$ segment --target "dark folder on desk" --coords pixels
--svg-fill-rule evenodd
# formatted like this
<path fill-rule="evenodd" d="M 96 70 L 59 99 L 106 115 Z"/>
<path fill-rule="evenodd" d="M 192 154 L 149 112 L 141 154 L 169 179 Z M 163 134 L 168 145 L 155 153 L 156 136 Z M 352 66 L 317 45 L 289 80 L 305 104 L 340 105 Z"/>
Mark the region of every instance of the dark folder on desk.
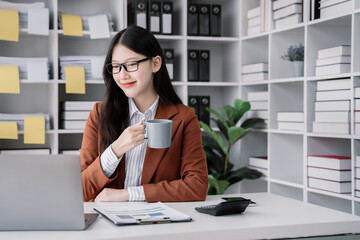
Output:
<path fill-rule="evenodd" d="M 193 220 L 189 216 L 180 212 L 175 209 L 168 206 L 160 202 L 154 203 L 141 203 L 137 202 L 133 203 L 130 202 L 125 204 L 126 203 L 116 205 L 111 207 L 95 207 L 94 209 L 116 225 L 122 225 L 145 224 L 161 223 L 178 222 L 184 222 Z"/>

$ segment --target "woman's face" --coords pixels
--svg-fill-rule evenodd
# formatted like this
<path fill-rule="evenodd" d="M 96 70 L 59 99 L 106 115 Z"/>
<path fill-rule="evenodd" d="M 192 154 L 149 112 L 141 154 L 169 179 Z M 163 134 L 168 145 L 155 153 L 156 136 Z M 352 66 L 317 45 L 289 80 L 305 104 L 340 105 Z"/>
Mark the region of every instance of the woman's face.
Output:
<path fill-rule="evenodd" d="M 138 66 L 138 70 L 133 72 L 127 72 L 122 66 L 120 72 L 116 74 L 113 74 L 113 77 L 118 86 L 122 89 L 127 97 L 135 99 L 140 99 L 153 98 L 156 94 L 153 84 L 153 75 L 160 69 L 161 65 L 161 58 L 158 56 L 153 58 L 139 63 Z M 114 47 L 112 58 L 112 63 L 119 63 L 123 64 L 132 61 L 138 61 L 147 57 L 135 52 L 120 44 L 119 44 Z"/>

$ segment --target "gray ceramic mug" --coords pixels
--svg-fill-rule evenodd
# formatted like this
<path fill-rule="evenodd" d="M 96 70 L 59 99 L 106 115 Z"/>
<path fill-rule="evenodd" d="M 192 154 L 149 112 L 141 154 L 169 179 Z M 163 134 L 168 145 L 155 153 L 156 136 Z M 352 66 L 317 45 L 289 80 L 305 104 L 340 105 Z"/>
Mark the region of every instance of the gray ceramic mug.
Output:
<path fill-rule="evenodd" d="M 171 143 L 172 131 L 172 120 L 164 119 L 153 119 L 155 120 L 150 120 L 146 122 L 144 122 L 144 126 L 146 127 L 146 134 L 147 132 L 145 139 L 149 140 L 148 141 L 148 146 L 151 148 L 166 148 L 170 147 Z"/>

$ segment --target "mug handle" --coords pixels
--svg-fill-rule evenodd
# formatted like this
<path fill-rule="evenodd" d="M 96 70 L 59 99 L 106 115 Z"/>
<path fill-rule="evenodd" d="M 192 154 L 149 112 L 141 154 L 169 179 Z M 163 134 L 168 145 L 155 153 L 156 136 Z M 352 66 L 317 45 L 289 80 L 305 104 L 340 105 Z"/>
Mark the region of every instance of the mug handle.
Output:
<path fill-rule="evenodd" d="M 145 126 L 145 130 L 147 127 L 147 121 L 146 123 L 143 119 L 143 125 Z M 147 135 L 147 131 L 144 138 L 144 139 L 148 139 Z"/>

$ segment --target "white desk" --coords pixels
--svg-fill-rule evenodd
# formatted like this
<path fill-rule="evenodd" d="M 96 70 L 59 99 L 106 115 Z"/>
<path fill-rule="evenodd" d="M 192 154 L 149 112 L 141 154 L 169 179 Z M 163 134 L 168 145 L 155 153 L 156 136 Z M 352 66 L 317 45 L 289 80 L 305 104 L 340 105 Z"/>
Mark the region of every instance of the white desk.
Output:
<path fill-rule="evenodd" d="M 360 232 L 360 217 L 355 216 L 337 211 L 267 193 L 256 193 L 252 194 L 242 194 L 241 196 L 249 198 L 258 203 L 257 207 L 248 207 L 243 214 L 215 217 L 210 215 L 199 213 L 193 208 L 196 206 L 219 203 L 221 196 L 209 196 L 206 202 L 166 203 L 168 205 L 192 217 L 192 222 L 145 225 L 121 226 L 116 226 L 106 219 L 101 216 L 85 231 L 51 231 L 43 232 L 39 231 L 15 232 L 0 232 L 0 239 L 67 239 L 123 239 L 184 240 L 206 240 L 215 239 L 219 240 L 240 239 L 282 238 L 312 236 Z M 85 203 L 85 212 L 94 212 L 92 208 L 98 205 L 113 206 L 119 204 L 132 204 L 130 203 Z"/>

